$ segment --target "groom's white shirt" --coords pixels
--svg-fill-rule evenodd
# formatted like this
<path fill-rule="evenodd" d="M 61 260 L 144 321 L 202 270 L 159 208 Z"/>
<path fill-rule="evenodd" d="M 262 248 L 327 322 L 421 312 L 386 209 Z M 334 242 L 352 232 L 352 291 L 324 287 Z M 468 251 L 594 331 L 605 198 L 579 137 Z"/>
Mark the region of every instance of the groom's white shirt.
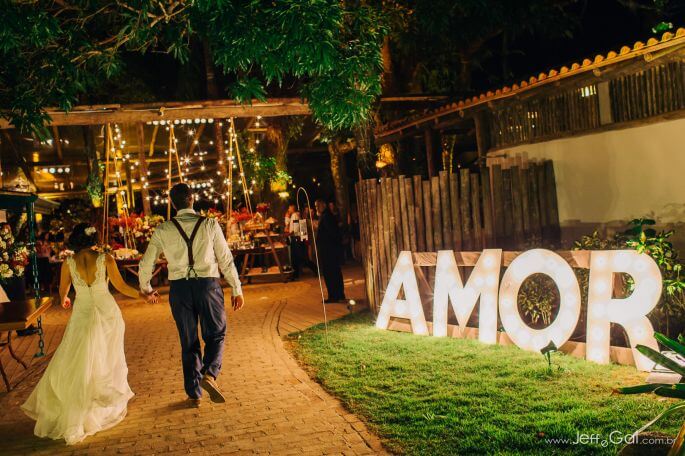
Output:
<path fill-rule="evenodd" d="M 242 294 L 238 273 L 231 253 L 219 224 L 215 219 L 207 218 L 202 224 L 193 243 L 194 269 L 198 277 L 211 278 L 218 278 L 220 270 L 232 290 L 232 295 L 237 296 Z M 150 284 L 156 261 L 163 251 L 168 263 L 168 280 L 186 279 L 188 271 L 188 254 L 186 244 L 177 229 L 172 222 L 168 221 L 159 225 L 154 231 L 146 251 L 139 264 L 139 278 L 141 290 L 145 293 L 151 293 L 153 289 Z M 198 217 L 193 209 L 183 209 L 178 211 L 176 219 L 189 237 L 197 221 Z"/>

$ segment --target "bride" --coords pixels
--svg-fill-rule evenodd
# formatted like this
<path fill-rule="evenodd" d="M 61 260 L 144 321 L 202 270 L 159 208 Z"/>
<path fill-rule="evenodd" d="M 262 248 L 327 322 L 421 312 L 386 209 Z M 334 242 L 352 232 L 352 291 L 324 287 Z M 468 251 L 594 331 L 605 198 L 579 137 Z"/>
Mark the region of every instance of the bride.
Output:
<path fill-rule="evenodd" d="M 22 407 L 25 413 L 36 421 L 34 432 L 37 436 L 64 440 L 70 445 L 81 441 L 88 436 L 116 425 L 126 416 L 128 400 L 134 395 L 127 382 L 127 368 L 124 351 L 124 322 L 119 308 L 108 287 L 108 276 L 116 289 L 129 297 L 139 298 L 139 292 L 125 283 L 112 256 L 100 253 L 93 249 L 97 242 L 96 229 L 82 222 L 75 227 L 69 239 L 69 247 L 76 252 L 62 264 L 59 292 L 62 305 L 66 310 L 72 306 L 67 296 L 72 282 L 76 291 L 73 311 L 62 340 L 40 381 Z M 156 294 L 145 297 L 151 302 L 157 302 Z"/>

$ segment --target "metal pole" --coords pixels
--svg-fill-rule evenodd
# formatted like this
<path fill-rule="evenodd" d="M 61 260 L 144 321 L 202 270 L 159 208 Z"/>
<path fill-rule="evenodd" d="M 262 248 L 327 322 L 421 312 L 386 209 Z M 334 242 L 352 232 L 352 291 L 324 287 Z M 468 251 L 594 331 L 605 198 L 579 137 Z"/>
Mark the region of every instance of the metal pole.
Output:
<path fill-rule="evenodd" d="M 35 217 L 34 202 L 29 202 L 27 205 L 27 215 L 29 231 L 29 255 L 33 276 L 33 280 L 35 303 L 37 309 L 40 305 L 40 285 L 38 271 L 36 247 L 36 224 Z M 39 347 L 38 352 L 33 356 L 38 357 L 42 357 L 45 355 L 44 350 L 44 334 L 42 326 L 42 315 L 37 321 L 39 340 Z"/>

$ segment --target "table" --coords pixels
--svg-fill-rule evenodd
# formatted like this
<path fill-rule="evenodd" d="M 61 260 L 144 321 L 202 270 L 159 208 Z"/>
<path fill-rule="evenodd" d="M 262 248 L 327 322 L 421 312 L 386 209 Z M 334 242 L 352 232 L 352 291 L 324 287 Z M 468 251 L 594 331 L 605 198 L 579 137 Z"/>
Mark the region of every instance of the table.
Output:
<path fill-rule="evenodd" d="M 17 356 L 12 347 L 12 331 L 27 329 L 30 326 L 37 323 L 39 331 L 39 351 L 35 356 L 43 356 L 44 340 L 42 325 L 42 317 L 52 304 L 52 297 L 43 297 L 38 300 L 34 299 L 29 299 L 21 301 L 12 301 L 0 304 L 0 332 L 7 331 L 7 340 L 0 347 L 0 353 L 8 348 L 11 357 L 26 369 L 28 368 L 27 364 Z M 0 371 L 8 392 L 12 389 L 7 377 L 0 357 Z"/>
<path fill-rule="evenodd" d="M 286 282 L 292 277 L 292 271 L 285 270 L 281 261 L 278 255 L 286 249 L 286 245 L 281 242 L 273 240 L 279 238 L 278 234 L 259 231 L 254 236 L 254 240 L 266 241 L 262 246 L 258 246 L 250 249 L 236 249 L 231 251 L 236 256 L 243 256 L 243 263 L 239 275 L 241 280 L 245 280 L 250 284 L 253 277 L 276 277 Z M 275 265 L 270 267 L 265 270 L 259 267 L 254 267 L 255 258 L 259 256 L 267 257 L 270 256 L 273 258 Z"/>
<path fill-rule="evenodd" d="M 138 277 L 138 270 L 140 258 L 136 259 L 117 259 L 116 261 L 119 268 L 123 270 L 124 273 L 130 273 L 137 277 Z M 167 260 L 158 259 L 155 263 L 155 268 L 152 274 L 151 278 L 157 277 L 162 271 L 166 270 L 167 266 Z"/>

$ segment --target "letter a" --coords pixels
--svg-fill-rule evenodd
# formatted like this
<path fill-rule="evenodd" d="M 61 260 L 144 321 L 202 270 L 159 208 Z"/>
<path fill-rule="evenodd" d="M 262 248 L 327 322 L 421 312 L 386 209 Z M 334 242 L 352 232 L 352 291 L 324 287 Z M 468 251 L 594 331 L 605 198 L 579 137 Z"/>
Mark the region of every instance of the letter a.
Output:
<path fill-rule="evenodd" d="M 403 250 L 399 255 L 396 264 L 389 281 L 376 322 L 376 326 L 381 329 L 387 329 L 391 317 L 410 319 L 413 334 L 428 335 L 428 330 L 420 296 L 412 259 L 411 252 Z M 398 299 L 401 288 L 404 288 L 405 300 Z"/>
<path fill-rule="evenodd" d="M 433 318 L 433 336 L 447 336 L 447 329 L 448 301 L 451 301 L 462 334 L 480 296 L 479 323 L 479 341 L 492 344 L 496 343 L 497 333 L 497 299 L 502 250 L 498 249 L 485 249 L 479 258 L 465 286 L 464 287 L 453 251 L 441 250 L 437 255 L 436 273 L 434 289 Z"/>

